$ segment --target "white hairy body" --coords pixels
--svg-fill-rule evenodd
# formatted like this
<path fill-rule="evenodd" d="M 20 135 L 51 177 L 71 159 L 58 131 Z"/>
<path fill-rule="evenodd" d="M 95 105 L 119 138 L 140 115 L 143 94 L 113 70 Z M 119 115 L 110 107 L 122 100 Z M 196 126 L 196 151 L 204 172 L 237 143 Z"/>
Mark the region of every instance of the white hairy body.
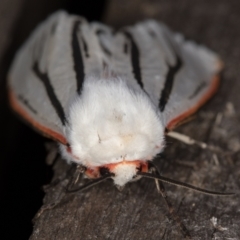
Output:
<path fill-rule="evenodd" d="M 82 94 L 74 100 L 69 109 L 69 124 L 66 128 L 66 135 L 71 148 L 71 154 L 68 153 L 64 145 L 61 145 L 61 151 L 65 159 L 76 162 L 88 167 L 96 167 L 108 164 L 114 164 L 123 162 L 114 171 L 115 175 L 114 180 L 117 185 L 123 185 L 131 179 L 136 173 L 136 166 L 129 164 L 124 164 L 124 162 L 128 162 L 139 160 L 145 161 L 152 160 L 154 156 L 162 150 L 164 145 L 164 128 L 162 124 L 160 113 L 147 96 L 142 92 L 135 91 L 129 88 L 124 80 L 120 78 L 101 79 L 93 77 L 89 77 L 85 81 L 83 88 Z"/>
<path fill-rule="evenodd" d="M 45 135 L 59 142 L 63 157 L 69 162 L 75 162 L 87 168 L 86 175 L 93 178 L 101 177 L 101 169 L 105 168 L 110 172 L 116 185 L 123 186 L 134 178 L 138 171 L 148 172 L 147 162 L 152 160 L 164 147 L 164 139 L 165 129 L 171 129 L 188 116 L 193 113 L 211 97 L 217 88 L 218 80 L 217 75 L 221 68 L 221 63 L 217 55 L 211 51 L 190 41 L 185 41 L 182 35 L 171 32 L 166 26 L 153 20 L 149 20 L 124 29 L 114 34 L 109 27 L 99 23 L 88 23 L 85 19 L 62 12 L 58 12 L 50 17 L 36 29 L 29 39 L 19 51 L 14 61 L 9 74 L 9 91 L 11 107 L 35 128 Z"/>

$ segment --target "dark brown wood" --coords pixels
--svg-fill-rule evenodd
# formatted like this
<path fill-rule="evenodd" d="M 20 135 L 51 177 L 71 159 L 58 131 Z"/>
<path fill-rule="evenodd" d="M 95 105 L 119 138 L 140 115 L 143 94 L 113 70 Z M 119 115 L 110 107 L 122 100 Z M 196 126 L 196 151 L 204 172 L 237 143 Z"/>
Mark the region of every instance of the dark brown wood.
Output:
<path fill-rule="evenodd" d="M 240 33 L 239 29 L 240 17 L 240 2 L 232 0 L 226 1 L 222 0 L 202 1 L 182 0 L 155 1 L 141 0 L 110 0 L 105 13 L 104 21 L 109 24 L 118 27 L 151 17 L 163 21 L 174 30 L 182 33 L 188 37 L 202 43 L 220 54 L 225 63 L 225 69 L 222 75 L 222 82 L 218 93 L 199 113 L 194 120 L 181 127 L 177 130 L 196 139 L 221 147 L 223 152 L 218 154 L 192 146 L 188 146 L 167 138 L 167 145 L 164 159 L 156 161 L 165 176 L 202 187 L 219 191 L 233 191 L 239 194 L 240 178 L 240 123 L 240 93 L 239 69 L 240 63 Z M 43 204 L 49 204 L 61 199 L 60 203 L 55 208 L 43 212 L 35 222 L 31 240 L 51 239 L 132 239 L 182 239 L 183 237 L 175 221 L 171 219 L 164 201 L 158 193 L 153 180 L 144 179 L 127 185 L 123 191 L 119 192 L 109 180 L 79 194 L 65 194 L 67 179 L 47 191 Z M 211 197 L 165 184 L 166 191 L 179 216 L 189 231 L 193 239 L 240 239 L 240 232 L 239 228 L 240 218 L 239 196 L 229 197 Z M 60 160 L 54 164 L 54 179 L 64 175 L 69 167 L 64 161 Z M 218 224 L 213 224 L 215 217 Z"/>

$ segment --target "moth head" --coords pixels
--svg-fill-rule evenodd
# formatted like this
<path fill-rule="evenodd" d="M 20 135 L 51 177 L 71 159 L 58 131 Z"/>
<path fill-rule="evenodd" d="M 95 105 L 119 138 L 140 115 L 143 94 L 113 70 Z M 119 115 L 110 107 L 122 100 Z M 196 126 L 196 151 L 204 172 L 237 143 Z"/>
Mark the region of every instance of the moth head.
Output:
<path fill-rule="evenodd" d="M 148 96 L 141 90 L 135 90 L 128 86 L 125 80 L 120 78 L 103 79 L 99 79 L 92 77 L 86 79 L 81 93 L 70 106 L 68 119 L 69 124 L 66 128 L 66 136 L 71 148 L 71 155 L 67 149 L 62 147 L 63 155 L 69 160 L 83 165 L 89 168 L 102 166 L 110 164 L 124 163 L 138 160 L 143 161 L 151 160 L 156 154 L 163 150 L 164 144 L 164 129 L 159 111 L 153 104 Z M 114 172 L 116 185 L 121 174 L 126 170 L 130 175 L 125 179 L 131 179 L 134 174 L 136 167 L 130 164 L 116 165 Z"/>
<path fill-rule="evenodd" d="M 88 178 L 93 178 L 91 179 L 104 177 L 110 175 L 114 182 L 114 183 L 119 190 L 123 190 L 122 189 L 126 183 L 139 179 L 139 176 L 137 176 L 138 171 L 139 172 L 148 172 L 148 163 L 144 161 L 140 161 L 136 160 L 137 161 L 123 161 L 118 163 L 112 164 L 107 164 L 102 166 L 89 168 L 86 169 L 85 174 Z"/>

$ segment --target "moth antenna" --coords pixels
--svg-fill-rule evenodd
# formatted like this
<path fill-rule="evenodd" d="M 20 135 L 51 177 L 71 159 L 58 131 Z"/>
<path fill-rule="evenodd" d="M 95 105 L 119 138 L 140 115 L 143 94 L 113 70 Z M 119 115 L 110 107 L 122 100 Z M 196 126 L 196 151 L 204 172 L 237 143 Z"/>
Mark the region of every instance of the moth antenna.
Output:
<path fill-rule="evenodd" d="M 107 179 L 112 177 L 113 175 L 114 174 L 109 174 L 105 176 L 94 180 L 78 188 L 74 189 L 70 189 L 70 188 L 71 187 L 67 186 L 66 191 L 67 193 L 71 193 L 80 192 L 92 187 L 106 180 Z"/>
<path fill-rule="evenodd" d="M 152 174 L 153 173 L 148 173 L 138 172 L 137 175 L 140 176 L 153 179 L 156 179 L 160 181 L 164 182 L 181 187 L 193 190 L 207 195 L 222 196 L 231 196 L 236 194 L 234 193 L 229 193 L 217 192 L 204 189 L 198 187 L 182 182 L 165 177 Z"/>

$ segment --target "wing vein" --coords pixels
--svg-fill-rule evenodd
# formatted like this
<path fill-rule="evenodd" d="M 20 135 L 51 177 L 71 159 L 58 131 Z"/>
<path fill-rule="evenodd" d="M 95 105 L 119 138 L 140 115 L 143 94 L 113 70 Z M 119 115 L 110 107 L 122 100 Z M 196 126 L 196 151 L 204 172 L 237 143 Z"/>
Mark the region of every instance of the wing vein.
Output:
<path fill-rule="evenodd" d="M 36 61 L 33 66 L 32 68 L 34 72 L 39 79 L 44 85 L 49 98 L 54 108 L 62 123 L 64 126 L 67 122 L 67 121 L 63 108 L 54 91 L 53 86 L 52 86 L 49 78 L 47 73 L 42 73 L 39 68 L 38 62 Z"/>

